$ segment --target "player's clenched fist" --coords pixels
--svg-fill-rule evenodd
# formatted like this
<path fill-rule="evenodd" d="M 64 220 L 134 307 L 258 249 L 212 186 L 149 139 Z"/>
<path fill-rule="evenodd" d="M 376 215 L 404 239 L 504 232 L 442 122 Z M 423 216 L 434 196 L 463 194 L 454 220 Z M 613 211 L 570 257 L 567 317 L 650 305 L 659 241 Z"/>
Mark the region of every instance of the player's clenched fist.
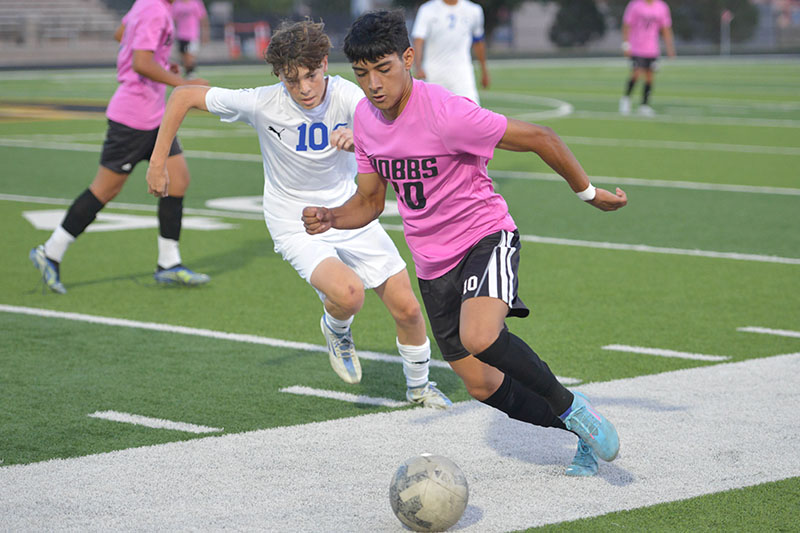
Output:
<path fill-rule="evenodd" d="M 148 193 L 153 195 L 156 197 L 166 197 L 168 194 L 169 182 L 169 178 L 166 167 L 165 165 L 151 165 L 148 166 L 146 174 L 146 181 L 148 185 Z"/>
<path fill-rule="evenodd" d="M 325 232 L 332 227 L 332 219 L 329 209 L 324 207 L 304 207 L 302 214 L 302 218 L 306 232 L 313 235 Z"/>

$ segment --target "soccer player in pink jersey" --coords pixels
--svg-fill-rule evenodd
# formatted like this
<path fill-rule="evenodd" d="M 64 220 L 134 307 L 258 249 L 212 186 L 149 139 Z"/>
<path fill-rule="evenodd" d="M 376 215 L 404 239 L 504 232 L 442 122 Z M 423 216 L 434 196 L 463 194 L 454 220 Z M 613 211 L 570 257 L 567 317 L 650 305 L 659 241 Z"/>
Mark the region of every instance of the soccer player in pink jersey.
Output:
<path fill-rule="evenodd" d="M 622 28 L 623 40 L 622 49 L 626 57 L 630 57 L 632 62 L 632 72 L 627 84 L 625 93 L 619 102 L 619 112 L 627 116 L 631 111 L 630 96 L 639 78 L 644 74 L 645 79 L 642 102 L 638 109 L 639 114 L 652 117 L 655 113 L 648 103 L 653 85 L 655 63 L 660 54 L 659 33 L 663 36 L 669 57 L 675 57 L 675 52 L 670 11 L 668 5 L 662 0 L 632 0 L 625 9 Z"/>
<path fill-rule="evenodd" d="M 169 64 L 169 55 L 173 41 L 174 27 L 170 8 L 171 0 L 136 0 L 115 33 L 115 38 L 121 42 L 117 58 L 117 78 L 119 85 L 106 108 L 108 127 L 100 159 L 100 165 L 92 183 L 75 199 L 61 223 L 45 243 L 32 249 L 28 256 L 42 275 L 43 282 L 54 292 L 62 294 L 67 292 L 60 280 L 60 264 L 68 248 L 95 219 L 98 212 L 119 193 L 136 164 L 149 158 L 153 149 L 165 107 L 166 85 L 177 86 L 189 83 L 207 85 L 207 80 L 197 79 L 188 82 L 177 74 L 177 67 Z M 168 196 L 159 199 L 158 214 L 160 228 L 157 267 L 154 276 L 157 282 L 168 284 L 199 285 L 210 281 L 207 275 L 193 272 L 182 265 L 178 244 L 181 227 L 183 199 L 191 177 L 178 139 L 171 146 L 167 167 L 171 178 Z"/>
<path fill-rule="evenodd" d="M 597 474 L 597 456 L 609 462 L 618 455 L 619 441 L 614 425 L 592 408 L 583 394 L 567 390 L 532 349 L 505 326 L 506 316 L 527 317 L 528 310 L 517 294 L 520 237 L 504 199 L 494 191 L 486 168 L 495 148 L 536 153 L 565 179 L 579 198 L 606 212 L 626 206 L 627 197 L 619 187 L 615 194 L 593 186 L 573 154 L 551 129 L 512 119 L 483 108 L 436 85 L 413 79 L 410 73 L 414 60 L 402 12 L 382 11 L 364 14 L 354 22 L 344 41 L 344 51 L 367 98 L 359 101 L 354 118 L 354 140 L 358 165 L 358 189 L 345 204 L 334 208 L 311 206 L 302 211 L 307 233 L 318 234 L 333 228 L 359 228 L 377 217 L 383 210 L 387 186 L 394 188 L 404 226 L 405 236 L 415 262 L 420 289 L 434 336 L 442 353 L 473 397 L 523 422 L 571 431 L 579 436 L 579 448 L 566 474 L 584 476 Z"/>
<path fill-rule="evenodd" d="M 175 25 L 178 47 L 185 76 L 189 77 L 196 67 L 196 59 L 199 52 L 201 39 L 203 43 L 209 42 L 210 29 L 207 11 L 202 0 L 174 0 L 172 7 L 172 12 Z"/>

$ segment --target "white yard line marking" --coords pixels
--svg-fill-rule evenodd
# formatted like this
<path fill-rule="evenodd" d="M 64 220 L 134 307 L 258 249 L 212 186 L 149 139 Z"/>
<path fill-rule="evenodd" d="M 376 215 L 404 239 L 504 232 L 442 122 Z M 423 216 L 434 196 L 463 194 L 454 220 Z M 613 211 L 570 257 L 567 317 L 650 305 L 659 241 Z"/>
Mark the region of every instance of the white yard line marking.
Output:
<path fill-rule="evenodd" d="M 736 330 L 742 332 L 748 332 L 766 334 L 778 336 L 791 337 L 796 338 L 800 338 L 800 331 L 785 330 L 779 329 L 774 329 L 759 327 L 741 327 Z"/>
<path fill-rule="evenodd" d="M 617 351 L 672 358 L 676 358 L 693 360 L 717 362 L 730 360 L 731 356 L 710 355 L 676 351 L 667 349 L 651 348 L 635 346 L 614 344 L 601 347 L 604 350 Z"/>
<path fill-rule="evenodd" d="M 126 413 L 119 412 L 111 410 L 97 412 L 86 415 L 95 418 L 118 422 L 144 426 L 159 429 L 166 429 L 200 434 L 209 433 L 217 433 L 225 430 L 222 428 L 217 428 L 181 422 L 177 422 L 161 419 Z"/>
<path fill-rule="evenodd" d="M 23 307 L 0 304 L 0 312 L 5 312 L 52 318 L 57 318 L 104 325 L 133 328 L 197 336 L 222 340 L 255 344 L 317 352 L 328 353 L 327 346 L 271 338 L 248 334 L 231 333 L 205 329 L 115 318 L 35 308 Z M 363 359 L 402 364 L 401 357 L 382 353 L 367 351 L 358 351 L 358 356 Z M 446 362 L 432 359 L 429 365 L 441 368 L 451 368 Z"/>
<path fill-rule="evenodd" d="M 247 334 L 238 334 L 205 329 L 130 320 L 75 313 L 0 304 L 0 312 L 16 313 L 49 318 L 57 318 L 113 326 L 134 328 L 198 336 L 236 342 L 241 342 L 310 351 L 328 353 L 327 346 L 283 340 Z M 403 362 L 401 357 L 384 353 L 362 350 L 357 350 L 357 355 L 361 359 L 399 364 Z M 428 364 L 432 367 L 451 369 L 450 365 L 444 361 L 432 358 Z M 566 385 L 575 385 L 581 383 L 580 379 L 568 377 L 556 376 L 559 381 Z"/>
<path fill-rule="evenodd" d="M 303 386 L 291 386 L 280 389 L 280 392 L 330 399 L 354 403 L 373 405 L 384 407 L 396 408 L 410 405 L 409 402 L 399 401 L 386 398 L 379 398 L 362 395 L 357 395 L 343 392 L 324 390 Z"/>
<path fill-rule="evenodd" d="M 523 241 L 539 243 L 637 252 L 695 256 L 703 257 L 772 263 L 787 264 L 800 264 L 800 258 L 793 258 L 732 252 L 722 252 L 692 249 L 684 249 L 664 247 L 657 247 L 641 244 L 630 244 L 557 238 L 532 235 L 520 235 Z M 72 200 L 51 199 L 38 197 L 0 194 L 0 200 L 65 205 L 69 204 Z M 219 216 L 253 220 L 262 218 L 258 215 L 247 213 L 241 213 L 219 212 Z M 134 204 L 116 204 L 112 202 L 109 206 L 130 210 L 134 210 L 139 208 L 149 211 L 153 210 L 154 206 L 138 206 Z M 212 210 L 190 209 L 183 209 L 186 214 L 199 214 L 212 215 L 216 213 Z M 392 224 L 381 224 L 386 230 L 395 231 L 404 231 L 402 225 Z M 796 189 L 787 189 L 788 192 Z"/>
<path fill-rule="evenodd" d="M 187 214 L 195 215 L 216 216 L 228 218 L 234 218 L 250 220 L 263 220 L 263 215 L 251 213 L 209 209 L 185 208 L 182 211 Z M 28 203 L 38 203 L 52 205 L 70 205 L 75 199 L 64 199 L 22 195 L 4 194 L 0 194 L 0 200 Z M 112 201 L 107 204 L 105 208 L 114 208 L 124 210 L 142 211 L 153 212 L 157 211 L 157 205 L 135 204 L 116 202 Z"/>
<path fill-rule="evenodd" d="M 740 153 L 778 155 L 796 156 L 800 155 L 800 148 L 785 146 L 747 145 L 737 144 L 692 142 L 638 139 L 626 139 L 570 136 L 561 136 L 567 144 L 575 144 L 591 146 L 601 146 L 623 148 L 642 148 L 663 150 L 664 149 L 699 151 L 710 151 Z"/>
<path fill-rule="evenodd" d="M 767 194 L 793 196 L 800 196 L 800 189 L 796 188 L 773 187 L 709 183 L 678 180 L 665 180 L 591 175 L 592 183 L 603 183 L 613 185 L 630 185 L 651 187 L 729 192 L 755 194 Z M 491 170 L 490 174 L 492 178 L 501 178 L 563 182 L 563 178 L 557 174 L 549 173 L 511 171 L 505 170 Z"/>
<path fill-rule="evenodd" d="M 547 244 L 563 245 L 637 252 L 666 254 L 675 255 L 681 255 L 712 258 L 796 265 L 800 265 L 800 258 L 792 258 L 754 254 L 747 254 L 731 252 L 721 252 L 691 249 L 685 249 L 616 243 L 555 238 L 531 235 L 521 235 L 521 240 L 528 242 Z"/>
<path fill-rule="evenodd" d="M 622 121 L 668 123 L 725 126 L 742 126 L 772 128 L 800 128 L 800 120 L 786 119 L 773 119 L 714 116 L 701 115 L 697 116 L 666 114 L 658 114 L 653 117 L 638 117 L 634 115 L 624 116 L 614 112 L 575 111 L 568 118 Z"/>
<path fill-rule="evenodd" d="M 456 461 L 470 483 L 470 503 L 456 528 L 463 533 L 500 533 L 656 505 L 800 476 L 800 454 L 787 452 L 786 443 L 795 441 L 800 429 L 796 411 L 800 398 L 796 375 L 800 372 L 800 353 L 703 367 L 587 385 L 581 388 L 620 431 L 621 455 L 612 463 L 601 463 L 598 477 L 577 480 L 562 474 L 575 453 L 574 435 L 520 423 L 476 401 L 458 403 L 448 410 L 411 409 L 142 447 L 76 458 L 0 467 L 0 501 L 4 502 L 3 523 L 7 530 L 113 530 L 130 523 L 143 530 L 285 530 L 288 524 L 293 532 L 345 531 L 404 532 L 388 505 L 388 483 L 399 462 L 421 452 L 439 453 Z M 752 408 L 764 404 L 765 391 L 782 391 L 770 399 L 768 411 Z M 338 495 L 349 495 L 345 506 Z"/>

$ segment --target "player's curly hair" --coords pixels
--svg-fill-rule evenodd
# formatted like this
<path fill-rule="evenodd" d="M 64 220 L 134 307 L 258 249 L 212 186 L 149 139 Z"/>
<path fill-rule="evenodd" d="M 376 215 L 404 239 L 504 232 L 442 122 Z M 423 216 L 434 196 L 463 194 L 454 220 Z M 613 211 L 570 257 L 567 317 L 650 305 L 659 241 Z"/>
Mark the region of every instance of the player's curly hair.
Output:
<path fill-rule="evenodd" d="M 402 10 L 381 10 L 366 13 L 358 17 L 351 26 L 344 40 L 344 52 L 350 62 L 355 63 L 363 61 L 374 62 L 385 56 L 396 53 L 401 57 L 410 44 L 404 15 Z"/>
<path fill-rule="evenodd" d="M 329 55 L 331 44 L 329 37 L 324 33 L 324 24 L 321 20 L 317 23 L 308 18 L 300 22 L 284 21 L 272 36 L 268 47 L 264 55 L 265 61 L 272 66 L 273 75 L 279 76 L 282 74 L 288 78 L 296 78 L 298 67 L 304 67 L 310 70 L 315 70 L 320 67 L 325 57 Z"/>

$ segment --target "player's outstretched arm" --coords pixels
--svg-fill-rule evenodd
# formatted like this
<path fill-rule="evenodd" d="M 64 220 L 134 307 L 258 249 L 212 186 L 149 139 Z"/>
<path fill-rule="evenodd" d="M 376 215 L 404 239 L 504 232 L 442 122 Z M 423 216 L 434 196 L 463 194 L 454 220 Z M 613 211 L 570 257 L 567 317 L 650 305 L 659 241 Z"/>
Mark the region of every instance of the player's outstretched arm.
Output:
<path fill-rule="evenodd" d="M 355 194 L 341 206 L 334 208 L 329 208 L 314 206 L 303 208 L 302 219 L 307 233 L 312 234 L 322 233 L 331 228 L 344 229 L 353 229 L 363 227 L 380 215 L 384 208 L 386 189 L 386 181 L 376 173 L 357 174 L 358 188 Z"/>
<path fill-rule="evenodd" d="M 671 27 L 663 27 L 661 30 L 662 35 L 665 42 L 668 57 L 672 58 L 676 56 L 673 33 Z"/>
<path fill-rule="evenodd" d="M 481 69 L 481 85 L 484 89 L 488 89 L 491 83 L 488 68 L 486 56 L 486 50 L 485 39 L 480 40 L 475 42 L 472 47 L 474 55 L 479 62 Z"/>
<path fill-rule="evenodd" d="M 572 152 L 563 141 L 551 128 L 537 125 L 514 119 L 509 118 L 506 132 L 496 147 L 512 151 L 530 151 L 536 153 L 555 171 L 565 179 L 575 193 L 580 193 L 592 188 L 590 180 Z M 597 187 L 595 196 L 586 201 L 601 210 L 608 211 L 619 209 L 627 204 L 627 197 L 622 189 L 617 188 L 615 194 Z"/>
<path fill-rule="evenodd" d="M 164 68 L 155 60 L 153 51 L 147 50 L 134 50 L 132 66 L 135 72 L 154 81 L 175 87 L 190 84 L 195 85 L 208 86 L 208 80 L 197 78 L 187 80 L 181 77 L 176 73 L 170 71 Z"/>
<path fill-rule="evenodd" d="M 158 197 L 163 197 L 167 195 L 169 180 L 166 168 L 166 164 L 171 146 L 179 128 L 189 110 L 193 108 L 207 110 L 205 97 L 210 87 L 194 85 L 187 85 L 175 88 L 167 102 L 165 112 L 158 133 L 155 145 L 151 155 L 146 176 L 148 187 L 148 193 Z"/>
<path fill-rule="evenodd" d="M 414 71 L 416 78 L 423 80 L 426 79 L 426 74 L 422 66 L 422 62 L 424 46 L 424 39 L 420 38 L 415 38 L 413 41 L 413 46 L 415 54 L 414 59 Z"/>

